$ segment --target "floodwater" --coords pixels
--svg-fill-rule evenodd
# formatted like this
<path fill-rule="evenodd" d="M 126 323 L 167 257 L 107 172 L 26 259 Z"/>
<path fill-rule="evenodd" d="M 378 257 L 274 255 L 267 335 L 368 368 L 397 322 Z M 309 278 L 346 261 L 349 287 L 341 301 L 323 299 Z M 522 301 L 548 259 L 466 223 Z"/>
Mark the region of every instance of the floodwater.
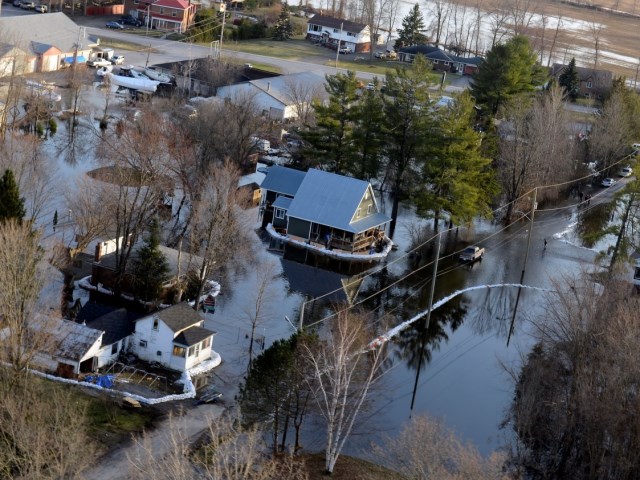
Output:
<path fill-rule="evenodd" d="M 440 417 L 466 441 L 472 442 L 484 456 L 503 445 L 511 433 L 508 428 L 500 428 L 513 394 L 513 381 L 506 370 L 517 367 L 534 342 L 531 332 L 531 320 L 545 311 L 545 291 L 522 289 L 512 337 L 507 348 L 507 341 L 518 289 L 513 287 L 474 290 L 457 296 L 432 313 L 428 329 L 424 316 L 391 342 L 384 376 L 371 395 L 372 403 L 362 417 L 344 453 L 364 456 L 370 441 L 379 441 L 383 435 L 395 435 L 410 416 L 422 413 Z M 338 273 L 322 271 L 322 275 L 292 275 L 288 280 L 291 291 L 306 295 L 305 325 L 323 324 L 335 302 L 349 300 L 373 312 L 379 334 L 428 309 L 432 270 L 429 264 L 436 252 L 433 241 L 421 249 L 421 258 L 407 254 L 409 243 L 406 226 L 419 221 L 410 209 L 403 209 L 395 239 L 400 248 L 384 263 L 374 265 L 364 276 L 345 269 Z M 440 258 L 434 296 L 434 302 L 456 291 L 474 286 L 520 283 L 530 223 L 518 223 L 503 231 L 500 224 L 484 222 L 477 225 L 473 232 L 463 231 L 442 234 Z M 594 261 L 595 252 L 578 246 L 579 238 L 567 239 L 568 226 L 576 224 L 575 212 L 569 208 L 565 211 L 538 215 L 531 237 L 531 249 L 525 274 L 524 284 L 548 289 L 565 274 L 572 275 Z M 484 259 L 471 266 L 460 264 L 452 253 L 471 243 L 480 244 L 486 248 Z M 322 439 L 316 425 L 311 423 L 304 446 L 311 450 L 322 448 Z M 286 253 L 282 263 L 286 265 L 294 261 Z M 334 292 L 325 299 L 312 300 L 328 292 Z M 302 264 L 298 269 L 319 270 Z M 340 289 L 340 285 L 350 285 L 350 289 Z M 543 249 L 545 237 L 549 245 Z M 411 407 L 415 387 L 413 413 Z M 552 237 L 561 231 L 559 238 Z"/>

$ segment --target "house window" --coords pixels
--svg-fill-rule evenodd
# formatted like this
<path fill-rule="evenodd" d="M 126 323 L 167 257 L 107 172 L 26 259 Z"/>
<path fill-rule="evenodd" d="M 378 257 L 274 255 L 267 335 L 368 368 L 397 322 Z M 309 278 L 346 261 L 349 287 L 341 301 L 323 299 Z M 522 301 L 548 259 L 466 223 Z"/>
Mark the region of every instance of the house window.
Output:
<path fill-rule="evenodd" d="M 438 64 L 439 61 L 437 60 L 432 60 L 432 61 L 434 65 Z"/>
<path fill-rule="evenodd" d="M 355 34 L 351 32 L 347 32 L 347 36 L 355 37 L 356 36 Z"/>
<path fill-rule="evenodd" d="M 157 356 L 162 356 L 162 351 L 159 351 L 159 349 L 156 353 Z"/>
<path fill-rule="evenodd" d="M 359 218 L 361 214 L 361 210 L 359 207 L 356 212 L 356 218 Z"/>
<path fill-rule="evenodd" d="M 159 322 L 157 318 L 154 318 L 153 321 L 153 330 L 158 331 L 159 327 Z"/>
<path fill-rule="evenodd" d="M 201 345 L 199 344 L 198 343 L 195 347 L 195 356 L 198 356 L 200 352 Z"/>
<path fill-rule="evenodd" d="M 369 191 L 367 188 L 367 191 L 365 193 L 365 200 L 369 199 Z"/>
<path fill-rule="evenodd" d="M 133 3 L 137 5 L 138 3 L 139 5 L 139 0 L 134 0 L 134 2 Z"/>
<path fill-rule="evenodd" d="M 340 31 L 337 29 L 333 29 L 333 33 L 337 33 Z"/>
<path fill-rule="evenodd" d="M 172 354 L 175 356 L 184 358 L 186 353 L 186 349 L 183 347 L 178 346 L 174 345 Z"/>
<path fill-rule="evenodd" d="M 187 352 L 187 355 L 188 357 L 193 356 L 194 352 L 194 347 L 190 347 Z"/>
<path fill-rule="evenodd" d="M 147 341 L 145 340 L 140 340 L 139 342 L 139 346 L 143 348 L 147 348 Z"/>
<path fill-rule="evenodd" d="M 111 354 L 114 355 L 118 353 L 119 347 L 119 342 L 115 342 L 117 343 L 112 344 Z"/>
<path fill-rule="evenodd" d="M 174 17 L 178 16 L 177 15 L 176 11 L 173 11 L 172 16 Z"/>
<path fill-rule="evenodd" d="M 202 348 L 204 349 L 209 347 L 211 343 L 211 338 L 208 338 L 204 340 L 202 344 Z"/>
<path fill-rule="evenodd" d="M 586 88 L 590 88 L 588 89 L 592 88 L 592 81 L 587 81 L 586 86 Z"/>
<path fill-rule="evenodd" d="M 372 206 L 371 204 L 367 206 L 367 214 L 371 214 L 373 210 L 373 204 Z"/>
<path fill-rule="evenodd" d="M 317 32 L 321 31 L 321 26 L 317 25 L 310 25 L 309 28 L 310 31 Z"/>
<path fill-rule="evenodd" d="M 160 10 L 160 14 L 164 14 L 164 8 L 161 7 Z"/>
<path fill-rule="evenodd" d="M 285 210 L 279 209 L 275 209 L 275 217 L 278 219 L 284 219 L 285 216 L 284 211 Z"/>

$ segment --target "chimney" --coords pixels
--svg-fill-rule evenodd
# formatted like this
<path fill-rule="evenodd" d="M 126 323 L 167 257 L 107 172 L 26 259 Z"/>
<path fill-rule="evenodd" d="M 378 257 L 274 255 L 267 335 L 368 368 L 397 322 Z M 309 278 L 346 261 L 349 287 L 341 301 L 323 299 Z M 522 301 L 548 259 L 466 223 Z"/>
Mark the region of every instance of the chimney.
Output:
<path fill-rule="evenodd" d="M 100 242 L 99 241 L 96 245 L 95 249 L 94 260 L 96 262 L 100 261 L 101 255 L 101 247 L 102 243 Z"/>

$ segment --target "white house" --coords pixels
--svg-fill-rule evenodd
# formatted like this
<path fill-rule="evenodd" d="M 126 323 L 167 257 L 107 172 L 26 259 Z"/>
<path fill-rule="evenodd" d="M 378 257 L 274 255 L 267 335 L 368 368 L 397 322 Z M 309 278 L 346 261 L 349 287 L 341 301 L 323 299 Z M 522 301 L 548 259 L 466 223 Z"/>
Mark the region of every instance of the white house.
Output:
<path fill-rule="evenodd" d="M 364 53 L 370 51 L 371 43 L 370 26 L 329 16 L 315 15 L 307 21 L 307 39 L 325 44 L 335 50 L 338 46 L 351 48 L 354 53 Z"/>
<path fill-rule="evenodd" d="M 141 359 L 160 363 L 168 368 L 179 371 L 185 371 L 211 358 L 214 332 L 203 327 L 204 321 L 200 315 L 187 303 L 181 303 L 138 319 L 135 323 L 135 329 L 130 341 L 129 349 Z"/>
<path fill-rule="evenodd" d="M 303 72 L 294 74 L 284 75 L 268 78 L 255 80 L 217 88 L 217 97 L 227 99 L 232 102 L 247 98 L 251 99 L 262 114 L 274 120 L 281 121 L 298 118 L 298 107 L 305 107 L 297 104 L 306 93 L 313 94 L 307 97 L 323 97 L 325 80 L 323 76 L 310 72 Z"/>

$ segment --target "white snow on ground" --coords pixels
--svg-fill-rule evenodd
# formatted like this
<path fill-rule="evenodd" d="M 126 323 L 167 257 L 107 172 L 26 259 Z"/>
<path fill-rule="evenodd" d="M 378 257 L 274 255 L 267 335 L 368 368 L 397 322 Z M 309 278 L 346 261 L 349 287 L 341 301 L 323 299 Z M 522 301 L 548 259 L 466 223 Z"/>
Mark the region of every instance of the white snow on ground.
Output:
<path fill-rule="evenodd" d="M 382 252 L 363 255 L 365 254 L 354 254 L 346 252 L 326 249 L 326 248 L 307 243 L 276 232 L 272 224 L 268 224 L 266 230 L 272 238 L 313 251 L 325 256 L 353 261 L 362 261 L 381 260 L 387 257 L 394 244 L 389 238 L 385 236 L 386 245 Z"/>

